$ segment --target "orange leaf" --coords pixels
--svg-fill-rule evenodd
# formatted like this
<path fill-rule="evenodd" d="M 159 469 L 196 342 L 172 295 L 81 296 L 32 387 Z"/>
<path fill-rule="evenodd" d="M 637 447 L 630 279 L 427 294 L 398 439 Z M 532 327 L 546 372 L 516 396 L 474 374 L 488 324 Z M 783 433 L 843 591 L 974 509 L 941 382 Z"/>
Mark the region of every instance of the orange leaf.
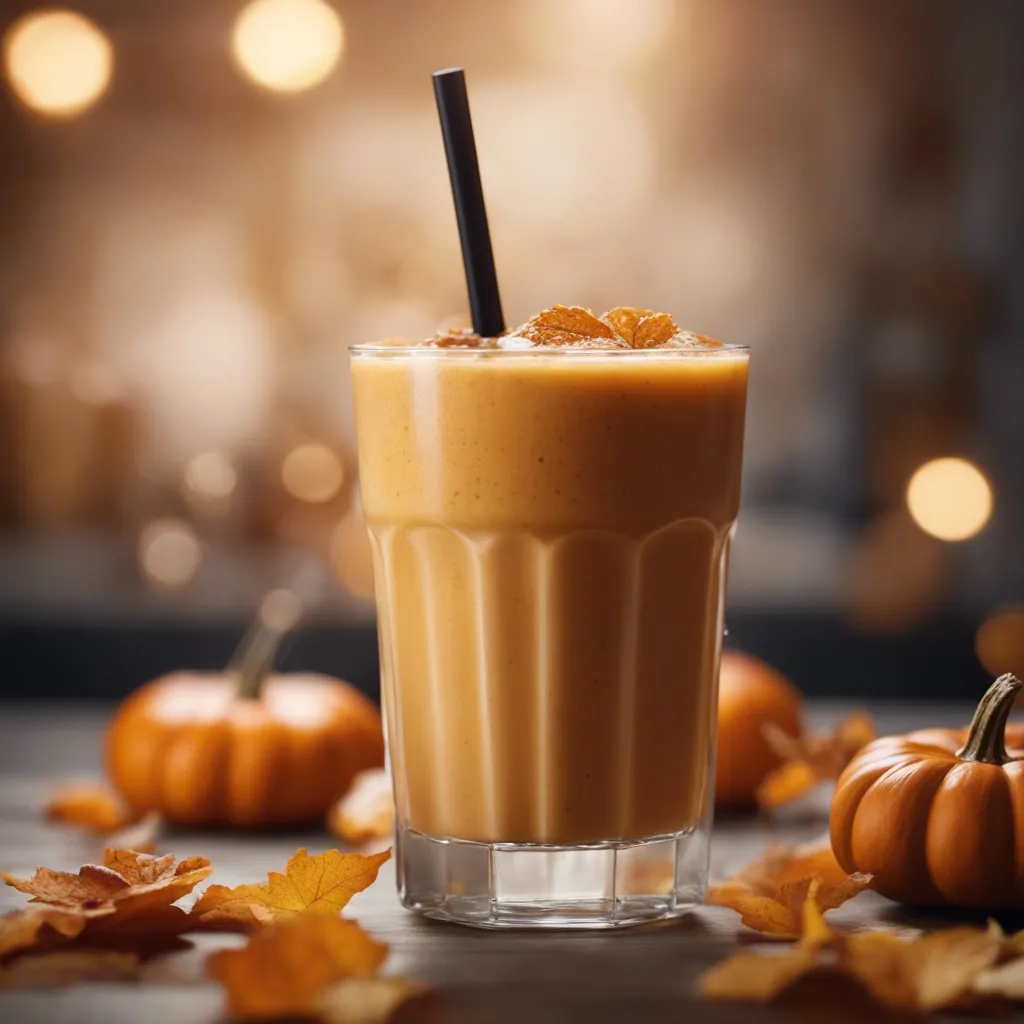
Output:
<path fill-rule="evenodd" d="M 0 917 L 0 959 L 17 952 L 32 948 L 56 937 L 73 937 L 81 932 L 87 924 L 87 918 L 72 911 L 51 907 L 30 906 L 22 909 L 14 910 Z"/>
<path fill-rule="evenodd" d="M 140 821 L 143 815 L 129 807 L 109 785 L 103 783 L 71 782 L 59 787 L 50 798 L 44 811 L 50 820 L 85 829 L 95 834 L 104 835 L 123 829 Z"/>
<path fill-rule="evenodd" d="M 536 345 L 547 346 L 575 345 L 579 347 L 599 341 L 604 348 L 614 347 L 627 348 L 628 344 L 620 338 L 609 324 L 595 316 L 591 311 L 581 307 L 556 305 L 540 312 L 513 332 L 514 336 L 521 337 Z"/>
<path fill-rule="evenodd" d="M 47 988 L 89 981 L 119 981 L 134 980 L 138 975 L 139 957 L 133 954 L 98 950 L 68 950 L 37 956 L 24 956 L 0 969 L 0 987 L 38 987 Z"/>
<path fill-rule="evenodd" d="M 857 711 L 852 713 L 829 732 L 803 737 L 793 737 L 771 725 L 764 726 L 764 737 L 778 755 L 785 759 L 785 763 L 768 774 L 759 787 L 757 796 L 759 807 L 769 811 L 804 796 L 821 782 L 837 779 L 854 755 L 877 735 L 872 719 L 866 712 Z"/>
<path fill-rule="evenodd" d="M 84 865 L 76 875 L 40 867 L 31 879 L 22 880 L 2 871 L 0 875 L 9 885 L 33 897 L 33 902 L 44 903 L 90 911 L 114 908 L 120 913 L 134 913 L 141 910 L 173 903 L 189 892 L 212 872 L 209 861 L 200 857 L 189 858 L 176 865 L 173 855 L 157 858 L 134 851 L 107 848 L 103 865 Z"/>
<path fill-rule="evenodd" d="M 116 848 L 132 850 L 143 853 L 153 853 L 155 849 L 157 840 L 163 827 L 163 820 L 160 815 L 155 812 L 149 812 L 135 823 L 117 831 L 108 837 L 109 845 Z"/>
<path fill-rule="evenodd" d="M 301 848 L 289 860 L 284 873 L 270 872 L 266 883 L 241 885 L 233 888 L 217 885 L 208 887 L 191 911 L 202 930 L 247 930 L 306 911 L 322 914 L 337 915 L 355 894 L 365 889 L 376 879 L 380 866 L 391 857 L 390 849 L 379 854 L 363 855 L 332 850 L 313 857 Z"/>
<path fill-rule="evenodd" d="M 805 902 L 812 898 L 817 911 L 823 913 L 841 905 L 871 886 L 871 876 L 859 874 L 849 875 L 834 870 L 819 845 L 799 848 L 770 847 L 764 858 L 751 864 L 734 878 L 712 886 L 707 895 L 707 904 L 728 907 L 740 913 L 742 924 L 754 930 L 777 937 L 794 938 L 804 934 L 805 918 L 803 912 Z M 819 866 L 828 876 L 806 874 L 795 877 L 797 867 Z"/>
<path fill-rule="evenodd" d="M 394 1020 L 395 1011 L 414 1000 L 418 1002 L 431 995 L 432 991 L 428 986 L 399 977 L 382 977 L 352 978 L 333 986 L 325 991 L 318 1004 L 319 1017 L 323 1024 L 382 1024 Z M 422 1019 L 418 1013 L 415 1019 Z"/>
<path fill-rule="evenodd" d="M 267 1020 L 290 1017 L 314 1016 L 326 987 L 346 979 L 372 975 L 387 956 L 388 947 L 369 936 L 356 922 L 324 914 L 303 912 L 256 932 L 241 950 L 222 950 L 212 955 L 207 962 L 208 974 L 226 988 L 228 1014 L 244 1020 Z"/>
<path fill-rule="evenodd" d="M 616 307 L 603 315 L 600 319 L 614 330 L 616 334 L 628 343 L 630 347 L 639 349 L 659 346 L 669 341 L 680 333 L 670 314 L 656 313 L 651 310 L 626 307 Z"/>
<path fill-rule="evenodd" d="M 394 808 L 390 778 L 386 769 L 368 769 L 357 776 L 349 790 L 332 809 L 328 818 L 328 828 L 338 837 L 351 844 L 359 844 L 369 840 L 390 837 L 394 829 Z"/>
<path fill-rule="evenodd" d="M 849 877 L 835 859 L 827 833 L 822 839 L 796 846 L 788 844 L 772 843 L 761 858 L 749 864 L 734 879 L 763 894 L 770 894 L 776 888 L 786 882 L 808 877 L 819 877 L 826 883 L 834 885 L 842 883 Z"/>

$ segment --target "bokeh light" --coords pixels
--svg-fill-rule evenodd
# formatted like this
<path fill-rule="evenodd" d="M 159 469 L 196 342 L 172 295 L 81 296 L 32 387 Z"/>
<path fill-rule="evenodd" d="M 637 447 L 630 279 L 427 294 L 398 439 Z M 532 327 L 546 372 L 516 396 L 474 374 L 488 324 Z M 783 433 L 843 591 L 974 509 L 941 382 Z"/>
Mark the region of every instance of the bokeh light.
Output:
<path fill-rule="evenodd" d="M 259 615 L 260 621 L 266 628 L 276 632 L 284 633 L 293 629 L 301 617 L 303 606 L 298 596 L 291 590 L 284 588 L 272 590 L 265 595 L 260 604 Z"/>
<path fill-rule="evenodd" d="M 338 581 L 351 593 L 367 601 L 374 601 L 373 555 L 365 521 L 357 508 L 353 508 L 337 526 L 331 538 L 329 552 L 330 564 Z"/>
<path fill-rule="evenodd" d="M 56 118 L 73 118 L 94 105 L 108 88 L 113 68 L 113 49 L 106 35 L 90 20 L 71 10 L 46 10 L 28 14 L 12 24 L 4 35 L 3 48 L 5 74 L 12 90 L 27 107 L 43 115 Z"/>
<path fill-rule="evenodd" d="M 986 670 L 995 677 L 1009 671 L 1024 677 L 1024 604 L 1016 604 L 999 609 L 982 623 L 977 632 L 975 640 L 975 649 L 977 657 Z"/>
<path fill-rule="evenodd" d="M 286 491 L 299 500 L 313 504 L 323 504 L 337 496 L 343 486 L 345 473 L 342 461 L 332 449 L 323 443 L 309 442 L 297 446 L 286 455 L 281 467 L 281 481 Z"/>
<path fill-rule="evenodd" d="M 151 582 L 170 588 L 182 586 L 190 581 L 198 571 L 202 557 L 201 547 L 197 536 L 188 524 L 178 519 L 167 518 L 153 521 L 140 532 L 138 543 L 138 560 L 143 573 Z"/>
<path fill-rule="evenodd" d="M 186 489 L 191 495 L 201 499 L 220 500 L 228 498 L 235 490 L 238 480 L 237 472 L 229 457 L 221 451 L 210 451 L 198 455 L 189 461 L 184 470 L 183 479 Z"/>
<path fill-rule="evenodd" d="M 243 9 L 235 22 L 232 38 L 232 54 L 241 71 L 254 83 L 274 92 L 297 93 L 313 87 L 326 78 L 339 62 L 344 46 L 344 27 L 336 11 L 322 0 L 255 0 Z"/>
<path fill-rule="evenodd" d="M 947 457 L 929 461 L 917 469 L 911 478 L 907 488 L 907 505 L 914 520 L 923 531 L 944 541 L 961 541 L 973 537 L 983 529 L 991 515 L 993 503 L 991 485 L 976 464 L 961 458 Z"/>

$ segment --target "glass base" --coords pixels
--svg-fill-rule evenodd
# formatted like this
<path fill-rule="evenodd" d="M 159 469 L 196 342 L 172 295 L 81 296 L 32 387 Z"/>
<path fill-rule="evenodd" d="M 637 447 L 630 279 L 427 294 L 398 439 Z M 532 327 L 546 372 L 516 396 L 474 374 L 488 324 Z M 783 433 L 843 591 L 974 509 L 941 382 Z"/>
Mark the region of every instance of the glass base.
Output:
<path fill-rule="evenodd" d="M 432 918 L 482 928 L 602 929 L 624 927 L 682 916 L 705 899 L 707 885 L 709 850 L 708 832 L 697 828 L 630 841 L 617 840 L 576 846 L 483 843 L 435 837 L 399 827 L 396 845 L 399 894 L 403 906 Z"/>

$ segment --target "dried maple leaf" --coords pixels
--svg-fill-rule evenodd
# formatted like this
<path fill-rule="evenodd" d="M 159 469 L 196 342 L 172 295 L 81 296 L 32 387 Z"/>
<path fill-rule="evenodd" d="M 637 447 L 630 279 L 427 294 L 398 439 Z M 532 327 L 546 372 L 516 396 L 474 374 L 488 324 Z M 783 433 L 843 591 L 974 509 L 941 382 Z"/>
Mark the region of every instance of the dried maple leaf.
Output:
<path fill-rule="evenodd" d="M 391 837 L 394 829 L 394 808 L 391 783 L 387 770 L 378 768 L 364 771 L 357 776 L 349 790 L 334 806 L 328 815 L 328 827 L 335 835 L 351 844 L 359 844 L 370 840 Z"/>
<path fill-rule="evenodd" d="M 243 949 L 218 951 L 207 960 L 207 973 L 225 987 L 227 998 L 227 1011 L 233 1017 L 246 1020 L 264 1020 L 315 1015 L 325 988 L 345 979 L 372 975 L 387 956 L 388 947 L 372 938 L 354 921 L 324 914 L 302 913 L 257 931 Z"/>
<path fill-rule="evenodd" d="M 871 718 L 866 712 L 853 712 L 832 731 L 803 737 L 793 737 L 769 723 L 764 726 L 765 738 L 779 756 L 785 759 L 785 763 L 770 773 L 762 782 L 757 793 L 758 805 L 765 810 L 771 810 L 805 795 L 821 782 L 838 778 L 851 759 L 860 749 L 878 736 Z"/>
<path fill-rule="evenodd" d="M 713 1000 L 768 1003 L 772 1001 L 799 979 L 818 967 L 818 959 L 813 951 L 798 950 L 772 955 L 749 953 L 739 953 L 717 964 L 702 974 L 698 981 L 698 993 L 703 998 Z"/>
<path fill-rule="evenodd" d="M 0 917 L 0 960 L 12 954 L 51 942 L 56 939 L 67 939 L 77 935 L 85 928 L 88 919 L 83 915 L 61 908 L 37 906 L 31 906 L 12 911 Z"/>
<path fill-rule="evenodd" d="M 119 795 L 108 784 L 96 782 L 70 782 L 60 786 L 51 796 L 46 805 L 45 812 L 50 820 L 85 829 L 95 834 L 106 835 L 128 827 L 140 821 L 144 814 L 129 807 Z"/>
<path fill-rule="evenodd" d="M 194 906 L 192 915 L 201 930 L 248 930 L 307 911 L 322 914 L 337 915 L 355 894 L 365 889 L 376 879 L 380 866 L 390 858 L 391 851 L 367 855 L 331 850 L 313 857 L 301 848 L 289 859 L 284 874 L 270 871 L 267 883 L 241 885 L 233 888 L 217 885 L 209 886 Z"/>
<path fill-rule="evenodd" d="M 429 986 L 397 976 L 380 977 L 351 978 L 327 989 L 318 1000 L 319 1019 L 325 1024 L 383 1024 L 392 1020 L 396 1010 L 404 1004 L 424 998 L 434 992 Z"/>
<path fill-rule="evenodd" d="M 538 346 L 591 345 L 598 341 L 603 348 L 625 348 L 629 346 L 611 326 L 583 307 L 557 305 L 542 311 L 516 329 L 511 336 L 523 338 Z"/>
<path fill-rule="evenodd" d="M 71 950 L 45 954 L 40 956 L 23 956 L 0 969 L 0 987 L 42 987 L 47 988 L 90 981 L 119 981 L 134 980 L 138 975 L 139 957 L 135 954 L 102 950 Z"/>
<path fill-rule="evenodd" d="M 681 332 L 668 313 L 657 313 L 648 309 L 637 309 L 629 307 L 616 307 L 603 315 L 600 319 L 605 323 L 632 348 L 639 349 L 657 347 L 671 340 Z"/>
<path fill-rule="evenodd" d="M 136 913 L 145 909 L 170 905 L 188 893 L 212 872 L 209 861 L 200 857 L 189 858 L 176 864 L 173 855 L 156 858 L 136 851 L 107 848 L 103 865 L 85 865 L 75 874 L 39 867 L 31 879 L 23 880 L 2 871 L 0 875 L 7 884 L 33 897 L 33 902 L 76 908 L 84 912 L 114 908 L 121 914 Z"/>

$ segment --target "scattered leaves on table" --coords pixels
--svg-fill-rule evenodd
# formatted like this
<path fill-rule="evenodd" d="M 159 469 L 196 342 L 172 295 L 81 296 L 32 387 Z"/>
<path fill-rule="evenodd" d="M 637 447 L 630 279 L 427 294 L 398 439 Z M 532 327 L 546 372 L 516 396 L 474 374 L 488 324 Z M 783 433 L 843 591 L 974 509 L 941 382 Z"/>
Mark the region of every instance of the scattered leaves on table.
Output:
<path fill-rule="evenodd" d="M 707 898 L 708 905 L 728 907 L 740 913 L 742 923 L 753 930 L 781 938 L 796 938 L 803 934 L 803 910 L 806 900 L 812 899 L 818 911 L 823 913 L 839 906 L 871 886 L 871 875 L 846 875 L 828 851 L 819 842 L 801 847 L 771 846 L 763 857 L 749 865 L 733 878 L 711 886 Z"/>
<path fill-rule="evenodd" d="M 300 849 L 289 859 L 284 874 L 270 871 L 267 883 L 239 885 L 233 888 L 217 885 L 209 886 L 191 911 L 200 929 L 207 930 L 246 931 L 304 912 L 337 915 L 353 896 L 373 883 L 381 865 L 390 858 L 391 851 L 368 855 L 331 850 L 319 855 L 309 855 L 305 849 Z"/>
<path fill-rule="evenodd" d="M 357 776 L 349 790 L 330 811 L 327 822 L 329 830 L 344 841 L 354 845 L 391 836 L 394 828 L 394 808 L 390 776 L 386 770 L 377 768 L 364 771 Z"/>
<path fill-rule="evenodd" d="M 48 988 L 90 981 L 134 981 L 138 975 L 140 959 L 136 954 L 101 950 L 68 950 L 30 957 L 21 957 L 0 968 L 0 988 L 13 987 L 39 987 Z"/>
<path fill-rule="evenodd" d="M 326 914 L 306 912 L 294 915 L 253 933 L 244 949 L 218 951 L 209 958 L 207 965 L 209 975 L 225 987 L 227 999 L 226 1010 L 233 1017 L 245 1020 L 268 1020 L 291 1017 L 315 1016 L 326 987 L 350 978 L 367 977 L 374 974 L 387 956 L 388 947 L 372 938 L 354 921 Z"/>
<path fill-rule="evenodd" d="M 84 865 L 77 874 L 39 867 L 31 879 L 19 879 L 3 871 L 0 875 L 7 884 L 33 897 L 33 902 L 76 908 L 83 911 L 111 908 L 124 915 L 155 907 L 170 905 L 188 893 L 213 871 L 208 860 L 201 857 L 192 857 L 176 863 L 174 855 L 157 857 L 131 850 L 107 848 L 102 865 Z"/>
<path fill-rule="evenodd" d="M 50 820 L 81 828 L 98 835 L 109 835 L 139 822 L 143 817 L 143 813 L 132 809 L 110 785 L 101 782 L 73 781 L 60 785 L 50 797 L 45 808 L 46 815 Z"/>
<path fill-rule="evenodd" d="M 761 808 L 769 811 L 803 797 L 822 782 L 836 779 L 857 752 L 877 736 L 873 721 L 866 712 L 858 711 L 850 714 L 833 730 L 801 737 L 793 737 L 769 723 L 764 726 L 764 736 L 776 753 L 784 759 L 784 763 L 765 778 L 758 790 L 758 803 Z"/>
<path fill-rule="evenodd" d="M 710 968 L 698 981 L 698 993 L 706 999 L 745 1002 L 771 1002 L 812 972 L 829 971 L 838 973 L 855 982 L 878 1003 L 897 1012 L 918 1014 L 961 1007 L 985 1009 L 984 997 L 1024 998 L 1024 963 L 1015 947 L 1016 936 L 1008 940 L 994 922 L 986 929 L 962 926 L 908 938 L 882 930 L 864 930 L 848 933 L 832 930 L 822 916 L 817 898 L 821 888 L 817 882 L 810 887 L 802 911 L 801 940 L 786 952 L 742 952 Z M 1000 958 L 1017 957 L 998 967 Z"/>
<path fill-rule="evenodd" d="M 0 918 L 0 960 L 14 953 L 63 938 L 72 938 L 80 933 L 86 926 L 87 918 L 72 911 L 61 908 L 30 906 L 8 912 Z"/>

